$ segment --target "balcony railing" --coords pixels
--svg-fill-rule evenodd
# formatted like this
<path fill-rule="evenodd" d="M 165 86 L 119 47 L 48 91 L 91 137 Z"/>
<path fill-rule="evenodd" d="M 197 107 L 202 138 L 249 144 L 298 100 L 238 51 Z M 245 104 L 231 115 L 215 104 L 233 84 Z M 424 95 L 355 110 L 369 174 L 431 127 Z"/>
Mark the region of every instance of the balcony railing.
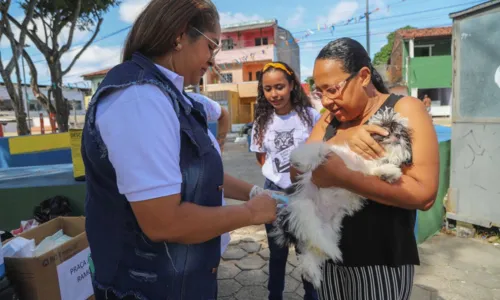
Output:
<path fill-rule="evenodd" d="M 235 63 L 256 61 L 273 60 L 274 58 L 274 45 L 264 45 L 262 46 L 256 46 L 252 47 L 240 48 L 229 50 L 223 50 L 218 53 L 215 59 L 217 64 L 222 64 Z"/>

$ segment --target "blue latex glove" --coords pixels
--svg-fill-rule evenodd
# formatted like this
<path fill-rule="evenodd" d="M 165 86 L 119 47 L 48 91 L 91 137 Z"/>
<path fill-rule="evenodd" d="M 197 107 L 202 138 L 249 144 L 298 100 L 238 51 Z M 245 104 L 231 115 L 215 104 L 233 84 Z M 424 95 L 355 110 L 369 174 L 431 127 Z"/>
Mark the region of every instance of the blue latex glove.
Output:
<path fill-rule="evenodd" d="M 289 199 L 286 195 L 278 193 L 272 193 L 271 196 L 274 199 L 279 203 L 277 204 L 286 205 L 287 205 L 289 201 Z"/>

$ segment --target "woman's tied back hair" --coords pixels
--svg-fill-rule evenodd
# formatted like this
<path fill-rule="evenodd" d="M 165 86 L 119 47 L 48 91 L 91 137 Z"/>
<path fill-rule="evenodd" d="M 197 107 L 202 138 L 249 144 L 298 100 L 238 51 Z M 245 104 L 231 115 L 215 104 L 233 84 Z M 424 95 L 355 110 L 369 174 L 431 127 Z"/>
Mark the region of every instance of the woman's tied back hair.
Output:
<path fill-rule="evenodd" d="M 290 84 L 293 84 L 293 88 L 291 91 L 290 98 L 292 109 L 296 111 L 303 124 L 311 128 L 313 127 L 312 117 L 308 110 L 312 105 L 310 99 L 306 94 L 298 78 L 293 70 L 290 66 L 283 62 L 277 62 L 269 63 L 264 67 L 260 76 L 258 79 L 258 85 L 257 106 L 255 112 L 255 120 L 254 124 L 255 128 L 254 139 L 259 147 L 262 147 L 263 138 L 268 126 L 274 111 L 274 107 L 269 103 L 265 97 L 264 92 L 262 79 L 264 74 L 273 71 L 278 71 L 283 73 Z"/>
<path fill-rule="evenodd" d="M 219 14 L 214 4 L 209 0 L 152 0 L 137 18 L 127 38 L 124 49 L 122 61 L 126 61 L 131 59 L 133 53 L 137 51 L 149 58 L 159 57 L 168 53 L 174 49 L 176 45 L 176 39 L 182 32 L 187 32 L 188 36 L 194 40 L 202 35 L 193 28 L 195 28 L 202 32 L 207 32 L 214 31 L 219 23 Z"/>
<path fill-rule="evenodd" d="M 358 42 L 350 38 L 340 38 L 330 42 L 321 50 L 316 59 L 317 60 L 337 60 L 343 63 L 343 71 L 349 74 L 354 74 L 364 67 L 368 67 L 371 72 L 371 81 L 377 90 L 381 93 L 389 93 L 384 83 L 382 78 L 376 69 L 372 65 L 370 57 L 364 47 Z"/>

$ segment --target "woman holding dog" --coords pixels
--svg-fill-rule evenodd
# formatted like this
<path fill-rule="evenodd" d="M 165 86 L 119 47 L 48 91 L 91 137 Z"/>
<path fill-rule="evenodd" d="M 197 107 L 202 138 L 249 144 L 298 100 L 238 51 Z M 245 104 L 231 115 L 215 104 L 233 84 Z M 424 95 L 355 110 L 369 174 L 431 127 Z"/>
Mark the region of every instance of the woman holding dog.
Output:
<path fill-rule="evenodd" d="M 341 187 L 369 199 L 363 209 L 343 219 L 340 246 L 343 256 L 342 263 L 326 262 L 322 285 L 319 293 L 321 299 L 346 300 L 368 299 L 373 300 L 409 300 L 413 284 L 414 266 L 420 263 L 414 232 L 416 210 L 429 210 L 432 206 L 437 192 L 439 176 L 439 158 L 437 138 L 431 119 L 420 99 L 389 94 L 380 76 L 374 68 L 366 51 L 357 41 L 347 38 L 341 38 L 326 45 L 320 52 L 315 62 L 313 77 L 317 86 L 312 95 L 321 99 L 323 105 L 327 110 L 314 128 L 307 142 L 325 141 L 332 144 L 348 144 L 353 151 L 368 159 L 375 159 L 383 154 L 383 149 L 371 136 L 387 134 L 383 128 L 365 124 L 379 110 L 389 107 L 408 119 L 412 134 L 412 165 L 403 169 L 403 175 L 399 181 L 389 184 L 374 176 L 366 176 L 348 169 L 340 158 L 334 155 L 324 164 L 313 172 L 313 182 L 320 187 Z M 292 178 L 297 174 L 292 170 Z"/>
<path fill-rule="evenodd" d="M 300 144 L 305 142 L 320 115 L 312 106 L 310 100 L 304 91 L 294 71 L 286 64 L 282 62 L 273 62 L 265 65 L 259 78 L 258 87 L 257 108 L 255 112 L 255 119 L 251 137 L 251 143 L 250 150 L 256 153 L 257 160 L 262 168 L 262 172 L 266 179 L 264 189 L 282 191 L 291 185 L 289 156 L 292 150 Z M 269 300 L 282 300 L 285 281 L 285 272 L 288 255 L 288 247 L 280 247 L 269 234 L 273 229 L 273 224 L 266 224 L 270 254 L 268 287 L 269 293 Z M 305 292 L 304 300 L 317 300 L 317 295 L 311 283 L 303 280 Z"/>

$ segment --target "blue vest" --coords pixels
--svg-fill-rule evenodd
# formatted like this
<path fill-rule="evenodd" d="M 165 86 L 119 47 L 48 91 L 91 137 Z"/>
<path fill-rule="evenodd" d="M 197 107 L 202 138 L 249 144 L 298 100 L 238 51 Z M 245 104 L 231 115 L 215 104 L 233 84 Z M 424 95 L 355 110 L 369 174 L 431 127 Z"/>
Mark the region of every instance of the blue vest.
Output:
<path fill-rule="evenodd" d="M 93 97 L 88 108 L 82 139 L 82 155 L 86 171 L 87 195 L 85 204 L 86 230 L 95 272 L 93 281 L 95 288 L 111 290 L 118 296 L 134 295 L 139 299 L 205 300 L 217 298 L 217 269 L 220 259 L 220 236 L 200 244 L 186 245 L 166 242 L 156 243 L 151 241 L 141 230 L 126 197 L 118 192 L 115 171 L 108 158 L 107 149 L 95 125 L 96 108 L 99 101 L 108 93 L 135 84 L 152 84 L 157 86 L 169 96 L 180 123 L 181 148 L 180 153 L 180 168 L 182 175 L 181 201 L 194 203 L 204 206 L 221 206 L 223 177 L 223 167 L 221 158 L 207 133 L 207 125 L 205 113 L 201 104 L 192 101 L 193 106 L 189 105 L 182 99 L 183 95 L 149 59 L 139 54 L 134 54 L 132 60 L 122 63 L 110 70 Z M 134 138 L 130 137 L 130 142 L 134 143 Z M 200 226 L 210 226 L 210 224 L 200 224 Z"/>

